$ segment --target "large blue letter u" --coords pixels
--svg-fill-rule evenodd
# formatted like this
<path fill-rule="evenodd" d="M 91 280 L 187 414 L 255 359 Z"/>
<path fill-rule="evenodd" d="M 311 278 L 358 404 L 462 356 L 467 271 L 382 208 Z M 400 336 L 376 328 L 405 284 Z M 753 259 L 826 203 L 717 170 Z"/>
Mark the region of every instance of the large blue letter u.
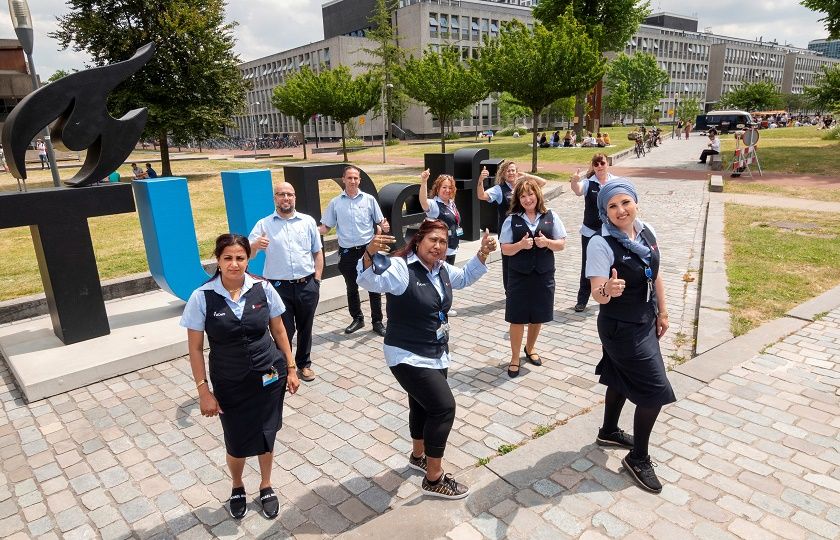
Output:
<path fill-rule="evenodd" d="M 133 185 L 150 271 L 157 284 L 164 290 L 186 301 L 194 290 L 210 278 L 201 263 L 186 179 L 181 177 L 166 177 L 134 181 Z M 270 170 L 242 170 L 221 172 L 226 210 L 230 232 L 247 236 L 258 219 L 269 215 L 274 210 L 272 181 Z M 262 273 L 265 255 L 261 253 L 249 262 L 249 271 L 258 275 Z"/>

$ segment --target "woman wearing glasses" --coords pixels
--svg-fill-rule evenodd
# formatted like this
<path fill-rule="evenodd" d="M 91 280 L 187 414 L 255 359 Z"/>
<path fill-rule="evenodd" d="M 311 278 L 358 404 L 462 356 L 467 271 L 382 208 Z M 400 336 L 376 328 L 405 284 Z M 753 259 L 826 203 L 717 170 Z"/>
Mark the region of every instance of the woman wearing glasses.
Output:
<path fill-rule="evenodd" d="M 448 243 L 445 262 L 454 265 L 460 238 L 463 234 L 460 215 L 455 204 L 456 187 L 454 178 L 450 175 L 444 174 L 439 175 L 427 193 L 426 188 L 431 170 L 427 169 L 420 174 L 421 181 L 420 186 L 419 201 L 428 219 L 440 219 L 448 227 Z M 428 201 L 431 195 L 432 200 Z"/>
<path fill-rule="evenodd" d="M 592 236 L 601 234 L 602 225 L 597 206 L 598 193 L 603 185 L 615 177 L 609 172 L 606 155 L 602 153 L 596 153 L 592 158 L 588 171 L 582 175 L 580 169 L 571 177 L 571 189 L 578 196 L 583 196 L 585 203 L 583 221 L 580 229 L 582 248 L 582 257 L 579 289 L 577 295 L 577 299 L 574 309 L 577 313 L 585 310 L 591 292 L 590 282 L 586 277 L 585 272 L 587 257 L 587 247 Z"/>

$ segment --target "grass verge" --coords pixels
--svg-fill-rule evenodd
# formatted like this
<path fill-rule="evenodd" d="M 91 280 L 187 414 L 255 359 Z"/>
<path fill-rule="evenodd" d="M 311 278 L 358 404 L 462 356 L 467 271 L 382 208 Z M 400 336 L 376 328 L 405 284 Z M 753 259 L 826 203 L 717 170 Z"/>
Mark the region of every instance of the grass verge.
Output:
<path fill-rule="evenodd" d="M 817 213 L 727 204 L 725 210 L 726 261 L 731 311 L 731 329 L 735 336 L 743 334 L 765 322 L 779 317 L 798 304 L 822 293 L 840 283 L 836 270 L 840 265 L 840 215 L 828 213 Z"/>

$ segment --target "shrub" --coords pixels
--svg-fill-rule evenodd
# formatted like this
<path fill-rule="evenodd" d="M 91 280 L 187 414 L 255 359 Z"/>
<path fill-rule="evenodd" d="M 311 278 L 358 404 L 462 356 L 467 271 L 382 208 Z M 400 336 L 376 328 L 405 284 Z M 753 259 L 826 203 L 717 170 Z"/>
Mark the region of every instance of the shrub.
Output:
<path fill-rule="evenodd" d="M 824 140 L 833 140 L 835 141 L 840 140 L 840 124 L 837 124 L 832 128 L 820 137 Z"/>
<path fill-rule="evenodd" d="M 456 132 L 447 132 L 444 136 L 445 141 L 446 140 L 456 140 L 461 138 L 461 137 L 460 133 Z"/>
<path fill-rule="evenodd" d="M 393 138 L 386 140 L 386 146 L 396 146 L 400 144 L 400 143 L 399 139 Z"/>
<path fill-rule="evenodd" d="M 525 135 L 530 132 L 527 128 L 523 127 L 516 127 L 510 126 L 496 132 L 495 135 L 498 136 L 512 136 L 515 131 L 519 133 L 520 136 Z"/>
<path fill-rule="evenodd" d="M 346 146 L 349 147 L 357 147 L 364 146 L 366 142 L 362 139 L 353 137 L 347 137 L 346 140 Z"/>

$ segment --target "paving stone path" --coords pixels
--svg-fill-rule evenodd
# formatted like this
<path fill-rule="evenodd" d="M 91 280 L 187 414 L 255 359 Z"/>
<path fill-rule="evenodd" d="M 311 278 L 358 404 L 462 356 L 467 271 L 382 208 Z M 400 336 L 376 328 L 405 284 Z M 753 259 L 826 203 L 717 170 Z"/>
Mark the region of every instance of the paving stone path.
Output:
<path fill-rule="evenodd" d="M 840 538 L 840 309 L 835 309 L 822 319 L 812 323 L 664 410 L 651 441 L 651 453 L 665 487 L 660 495 L 651 495 L 635 487 L 619 463 L 626 451 L 606 450 L 589 444 L 589 452 L 571 462 L 456 526 L 444 536 L 450 540 L 562 538 L 601 539 L 607 538 L 648 539 L 771 539 Z M 598 419 L 593 419 L 589 428 L 594 430 Z"/>
<path fill-rule="evenodd" d="M 405 395 L 383 364 L 380 339 L 367 330 L 347 337 L 341 331 L 349 319 L 343 310 L 317 317 L 313 358 L 319 379 L 287 399 L 284 426 L 278 437 L 273 481 L 282 503 L 279 519 L 270 522 L 254 511 L 240 524 L 230 520 L 223 506 L 230 489 L 219 422 L 199 415 L 187 359 L 181 358 L 31 404 L 24 404 L 4 363 L 0 369 L 0 537 L 136 538 L 277 537 L 314 538 L 335 536 L 417 496 L 420 477 L 405 467 L 409 449 Z M 562 217 L 570 234 L 567 250 L 558 254 L 556 320 L 544 327 L 538 350 L 546 360 L 544 367 L 524 367 L 522 376 L 512 381 L 505 374 L 508 355 L 500 263 L 491 264 L 490 273 L 471 289 L 456 292 L 453 325 L 455 362 L 449 374 L 459 408 L 446 459 L 450 473 L 473 468 L 479 459 L 494 455 L 501 444 L 519 444 L 533 435 L 534 429 L 576 416 L 602 402 L 603 390 L 592 373 L 600 355 L 593 306 L 580 315 L 571 310 L 577 289 L 580 249 L 578 231 L 583 201 L 567 192 L 549 203 Z M 657 229 L 665 263 L 664 270 L 672 326 L 662 345 L 669 364 L 690 357 L 698 282 L 684 280 L 684 275 L 697 276 L 707 196 L 702 182 L 640 179 L 641 215 Z M 689 469 L 700 479 L 719 473 L 711 465 L 658 455 L 661 473 L 683 491 L 689 488 L 674 479 Z M 798 509 L 828 525 L 834 517 L 815 492 L 839 481 L 825 467 L 813 473 L 826 485 L 798 492 L 813 499 L 813 506 Z M 746 469 L 738 474 L 762 476 L 761 460 L 752 454 L 724 462 Z M 245 479 L 252 510 L 258 510 L 256 460 L 250 460 Z M 771 423 L 789 421 L 787 436 L 796 438 L 807 429 L 781 413 Z M 671 407 L 678 430 L 690 415 L 704 416 L 696 410 Z M 681 441 L 689 448 L 702 438 L 694 432 Z M 819 457 L 821 463 L 836 465 L 836 453 Z M 612 489 L 625 481 L 611 473 Z M 683 449 L 662 444 L 663 451 L 678 453 Z M 732 423 L 748 420 L 737 417 L 732 404 Z M 707 426 L 711 438 L 722 430 Z M 761 414 L 749 409 L 736 414 Z M 677 501 L 681 492 L 668 491 Z"/>

